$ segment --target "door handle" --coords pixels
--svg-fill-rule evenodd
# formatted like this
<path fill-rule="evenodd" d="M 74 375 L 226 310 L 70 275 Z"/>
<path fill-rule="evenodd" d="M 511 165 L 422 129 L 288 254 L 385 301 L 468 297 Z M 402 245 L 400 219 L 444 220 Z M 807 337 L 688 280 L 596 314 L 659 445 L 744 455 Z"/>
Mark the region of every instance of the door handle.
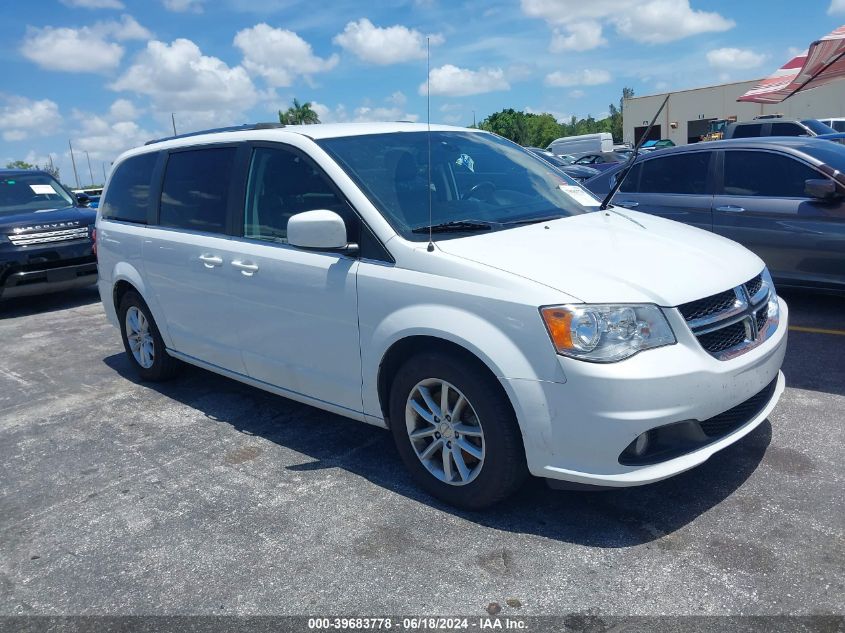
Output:
<path fill-rule="evenodd" d="M 620 206 L 633 209 L 639 206 L 639 203 L 635 201 L 621 201 L 617 203 Z"/>
<path fill-rule="evenodd" d="M 203 263 L 205 267 L 210 269 L 222 265 L 223 261 L 221 257 L 209 254 L 201 254 L 198 259 Z"/>
<path fill-rule="evenodd" d="M 739 213 L 745 211 L 745 208 L 735 205 L 725 205 L 721 206 L 717 206 L 714 210 L 721 212 Z"/>
<path fill-rule="evenodd" d="M 241 260 L 233 260 L 231 263 L 233 267 L 239 269 L 243 275 L 247 276 L 251 276 L 257 272 L 259 268 L 257 264 L 245 262 Z"/>

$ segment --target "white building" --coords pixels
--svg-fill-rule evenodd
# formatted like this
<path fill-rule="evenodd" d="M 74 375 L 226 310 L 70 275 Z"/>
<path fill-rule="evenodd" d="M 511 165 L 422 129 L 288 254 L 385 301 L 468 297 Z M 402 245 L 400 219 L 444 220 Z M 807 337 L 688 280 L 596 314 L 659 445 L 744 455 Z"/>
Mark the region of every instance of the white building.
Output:
<path fill-rule="evenodd" d="M 738 102 L 737 98 L 756 85 L 761 80 L 752 80 L 672 92 L 669 101 L 658 119 L 649 137 L 653 139 L 670 138 L 677 146 L 697 141 L 708 132 L 709 122 L 716 119 L 750 120 L 762 114 L 782 113 L 786 118 L 820 118 L 845 116 L 845 81 L 840 81 L 795 95 L 781 103 L 773 105 L 743 102 Z M 624 102 L 623 135 L 625 143 L 634 143 L 642 135 L 667 93 L 630 98 Z"/>

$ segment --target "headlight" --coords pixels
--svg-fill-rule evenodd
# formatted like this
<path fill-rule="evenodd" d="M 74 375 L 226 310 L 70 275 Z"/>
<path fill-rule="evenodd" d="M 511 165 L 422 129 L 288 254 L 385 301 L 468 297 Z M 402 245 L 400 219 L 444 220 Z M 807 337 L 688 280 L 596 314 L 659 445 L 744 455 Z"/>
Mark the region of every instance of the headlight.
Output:
<path fill-rule="evenodd" d="M 593 362 L 616 362 L 632 356 L 642 350 L 674 344 L 676 339 L 662 311 L 655 305 L 602 305 L 573 304 L 567 305 L 544 307 L 539 310 L 554 346 L 559 354 Z"/>
<path fill-rule="evenodd" d="M 770 288 L 767 315 L 768 319 L 777 319 L 779 316 L 779 306 L 775 286 L 770 273 L 767 267 L 763 269 L 761 274 L 763 279 L 764 285 Z"/>

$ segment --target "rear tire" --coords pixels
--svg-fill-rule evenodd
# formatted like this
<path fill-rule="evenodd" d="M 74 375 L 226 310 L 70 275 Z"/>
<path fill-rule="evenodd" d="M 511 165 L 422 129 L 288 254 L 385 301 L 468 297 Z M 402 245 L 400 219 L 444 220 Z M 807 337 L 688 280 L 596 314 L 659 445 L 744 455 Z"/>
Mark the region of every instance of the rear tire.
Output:
<path fill-rule="evenodd" d="M 411 357 L 398 371 L 391 386 L 389 407 L 392 433 L 399 453 L 416 484 L 434 496 L 452 505 L 465 509 L 476 510 L 491 506 L 511 495 L 520 487 L 528 474 L 522 437 L 510 403 L 500 384 L 478 364 L 456 354 L 425 352 Z"/>
<path fill-rule="evenodd" d="M 156 382 L 168 380 L 178 372 L 179 362 L 168 354 L 162 337 L 149 309 L 138 293 L 130 290 L 123 295 L 118 310 L 118 315 L 124 347 L 128 358 L 142 381 Z"/>

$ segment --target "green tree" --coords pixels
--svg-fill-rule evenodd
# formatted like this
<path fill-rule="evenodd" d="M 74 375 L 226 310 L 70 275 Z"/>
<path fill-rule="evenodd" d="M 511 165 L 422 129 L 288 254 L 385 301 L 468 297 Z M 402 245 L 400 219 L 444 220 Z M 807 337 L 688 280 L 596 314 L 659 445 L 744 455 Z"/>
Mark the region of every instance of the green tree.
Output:
<path fill-rule="evenodd" d="M 37 169 L 36 165 L 31 164 L 21 160 L 17 160 L 7 163 L 6 168 L 9 169 L 17 169 L 26 170 Z"/>
<path fill-rule="evenodd" d="M 629 87 L 624 87 L 622 91 L 622 95 L 620 99 L 618 107 L 613 104 L 609 104 L 610 118 L 610 131 L 615 142 L 620 143 L 623 141 L 623 119 L 624 103 L 626 99 L 631 99 L 634 95 L 634 90 Z"/>
<path fill-rule="evenodd" d="M 315 124 L 320 123 L 318 115 L 312 108 L 312 102 L 301 103 L 294 97 L 292 106 L 288 108 L 286 112 L 279 110 L 278 114 L 280 123 L 288 125 L 303 124 Z"/>

